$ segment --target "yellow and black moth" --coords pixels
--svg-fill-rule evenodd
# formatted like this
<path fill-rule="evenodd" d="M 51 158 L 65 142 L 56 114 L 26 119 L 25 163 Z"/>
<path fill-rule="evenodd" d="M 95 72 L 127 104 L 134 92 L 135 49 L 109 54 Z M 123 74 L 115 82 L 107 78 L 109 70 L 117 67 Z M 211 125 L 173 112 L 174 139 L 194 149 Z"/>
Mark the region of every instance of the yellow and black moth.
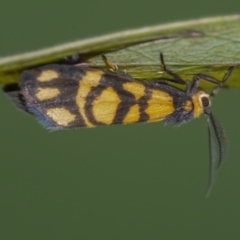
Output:
<path fill-rule="evenodd" d="M 180 77 L 166 67 L 162 54 L 161 52 L 160 57 L 162 68 L 172 79 L 157 79 L 153 81 L 139 81 L 134 79 L 129 75 L 123 71 L 118 70 L 110 61 L 103 57 L 105 62 L 113 71 L 106 71 L 85 65 L 51 64 L 23 71 L 20 77 L 20 81 L 17 87 L 9 86 L 5 87 L 5 90 L 19 108 L 35 116 L 42 125 L 48 129 L 53 130 L 81 127 L 93 127 L 98 125 L 127 124 L 139 122 L 150 122 L 163 121 L 167 123 L 180 124 L 194 118 L 198 117 L 203 113 L 206 115 L 208 128 L 210 147 L 210 169 L 209 194 L 215 177 L 216 170 L 222 162 L 226 146 L 226 141 L 224 133 L 218 122 L 214 118 L 210 110 L 210 95 L 198 88 L 200 79 L 216 84 L 216 86 L 222 86 L 227 80 L 233 71 L 234 67 L 229 68 L 222 81 L 219 81 L 211 77 L 200 74 L 194 75 L 192 81 L 185 81 Z M 187 86 L 185 91 L 171 85 L 171 83 L 183 84 Z"/>

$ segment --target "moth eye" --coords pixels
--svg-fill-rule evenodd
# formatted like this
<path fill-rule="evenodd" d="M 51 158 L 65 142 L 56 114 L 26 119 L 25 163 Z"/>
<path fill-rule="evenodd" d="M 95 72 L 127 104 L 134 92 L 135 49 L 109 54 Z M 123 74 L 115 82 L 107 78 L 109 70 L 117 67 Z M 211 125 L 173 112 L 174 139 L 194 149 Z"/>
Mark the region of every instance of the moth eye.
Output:
<path fill-rule="evenodd" d="M 210 102 L 209 103 L 209 98 L 205 97 L 202 97 L 201 99 L 203 107 L 208 107 Z"/>

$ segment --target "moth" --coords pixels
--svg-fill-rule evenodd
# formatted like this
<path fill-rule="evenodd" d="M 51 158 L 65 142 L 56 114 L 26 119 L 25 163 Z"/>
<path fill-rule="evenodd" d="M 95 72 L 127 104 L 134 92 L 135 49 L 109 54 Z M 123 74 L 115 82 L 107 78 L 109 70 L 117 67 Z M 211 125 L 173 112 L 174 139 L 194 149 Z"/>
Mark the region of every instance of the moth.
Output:
<path fill-rule="evenodd" d="M 207 75 L 197 74 L 194 75 L 192 81 L 185 81 L 178 75 L 166 67 L 162 53 L 160 53 L 160 59 L 162 70 L 170 76 L 170 79 L 163 78 L 152 81 L 140 81 L 132 78 L 129 74 L 120 70 L 103 55 L 103 59 L 110 70 L 107 71 L 86 65 L 58 64 L 50 64 L 26 70 L 21 73 L 19 84 L 17 87 L 8 86 L 4 89 L 16 105 L 21 109 L 36 117 L 39 122 L 46 128 L 50 130 L 56 130 L 81 127 L 94 127 L 100 125 L 123 124 L 127 124 L 139 122 L 151 122 L 162 121 L 179 125 L 203 114 L 206 116 L 208 131 L 210 151 L 210 174 L 209 185 L 207 195 L 209 195 L 215 178 L 216 171 L 222 163 L 226 148 L 226 138 L 223 129 L 211 112 L 210 107 L 211 104 L 210 95 L 199 88 L 199 81 L 202 80 L 210 82 L 221 88 L 228 79 L 234 70 L 234 66 L 230 67 L 221 82 Z M 173 83 L 185 85 L 186 89 L 182 90 L 172 85 Z"/>

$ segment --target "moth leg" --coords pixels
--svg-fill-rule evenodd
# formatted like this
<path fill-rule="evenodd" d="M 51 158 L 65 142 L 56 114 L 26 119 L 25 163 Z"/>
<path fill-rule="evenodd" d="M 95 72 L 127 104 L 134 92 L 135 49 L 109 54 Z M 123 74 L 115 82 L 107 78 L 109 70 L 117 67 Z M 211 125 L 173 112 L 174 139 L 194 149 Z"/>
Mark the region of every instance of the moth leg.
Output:
<path fill-rule="evenodd" d="M 212 83 L 216 85 L 216 87 L 212 89 L 211 93 L 210 91 L 210 96 L 212 97 L 216 95 L 221 87 L 223 87 L 226 82 L 227 82 L 236 66 L 233 66 L 229 67 L 222 80 L 220 81 L 212 77 L 201 74 L 198 74 L 193 77 L 193 81 L 193 82 L 197 80 L 196 79 L 194 81 L 194 78 L 196 78 L 197 75 L 198 80 L 202 79 L 202 80 Z"/>
<path fill-rule="evenodd" d="M 211 97 L 214 97 L 218 92 L 220 88 L 220 87 L 225 86 L 223 85 L 227 82 L 236 66 L 233 66 L 229 67 L 229 68 L 225 74 L 222 81 L 221 81 L 220 85 L 219 85 L 212 90 L 210 94 Z"/>
<path fill-rule="evenodd" d="M 103 54 L 101 55 L 103 62 L 104 60 L 105 65 L 109 68 L 109 70 L 116 73 L 120 76 L 129 80 L 133 80 L 133 78 L 125 71 L 118 69 L 118 66 L 114 64 Z"/>
<path fill-rule="evenodd" d="M 164 57 L 162 52 L 160 52 L 160 61 L 162 70 L 172 77 L 172 79 L 162 79 L 163 82 L 164 81 L 173 82 L 175 83 L 182 84 L 186 85 L 187 84 L 186 81 L 185 81 L 178 75 L 166 67 L 165 60 L 164 62 Z M 160 80 L 161 82 L 161 79 L 159 79 Z"/>
<path fill-rule="evenodd" d="M 199 82 L 201 78 L 200 77 L 198 74 L 193 76 L 193 80 L 192 82 L 188 82 L 187 85 L 188 85 L 187 88 L 186 94 L 190 96 L 194 95 L 196 92 L 199 86 Z"/>
<path fill-rule="evenodd" d="M 166 85 L 170 83 L 182 84 L 184 83 L 178 83 L 180 82 L 174 79 L 166 78 L 158 78 L 151 81 L 155 82 L 153 83 L 160 84 L 166 84 Z M 188 82 L 184 82 L 185 86 L 187 83 Z"/>
<path fill-rule="evenodd" d="M 103 54 L 101 55 L 102 59 L 107 67 L 112 71 L 114 71 L 114 72 L 118 70 L 118 69 L 117 65 L 114 64 Z"/>

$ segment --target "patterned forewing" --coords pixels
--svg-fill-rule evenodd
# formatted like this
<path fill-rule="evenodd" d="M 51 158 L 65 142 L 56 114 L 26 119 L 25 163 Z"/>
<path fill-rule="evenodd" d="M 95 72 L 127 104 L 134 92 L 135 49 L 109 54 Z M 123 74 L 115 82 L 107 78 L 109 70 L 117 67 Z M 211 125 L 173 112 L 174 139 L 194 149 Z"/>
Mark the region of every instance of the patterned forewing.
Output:
<path fill-rule="evenodd" d="M 173 100 L 171 94 L 166 91 L 158 87 L 150 86 L 144 82 L 134 80 L 122 77 L 115 73 L 106 72 L 96 69 L 80 66 L 58 65 L 48 65 L 23 72 L 21 77 L 20 86 L 25 99 L 28 111 L 35 115 L 44 126 L 51 129 L 57 129 L 75 127 L 93 127 L 99 125 L 122 124 L 126 124 L 144 121 L 150 122 L 163 120 L 174 112 Z"/>

